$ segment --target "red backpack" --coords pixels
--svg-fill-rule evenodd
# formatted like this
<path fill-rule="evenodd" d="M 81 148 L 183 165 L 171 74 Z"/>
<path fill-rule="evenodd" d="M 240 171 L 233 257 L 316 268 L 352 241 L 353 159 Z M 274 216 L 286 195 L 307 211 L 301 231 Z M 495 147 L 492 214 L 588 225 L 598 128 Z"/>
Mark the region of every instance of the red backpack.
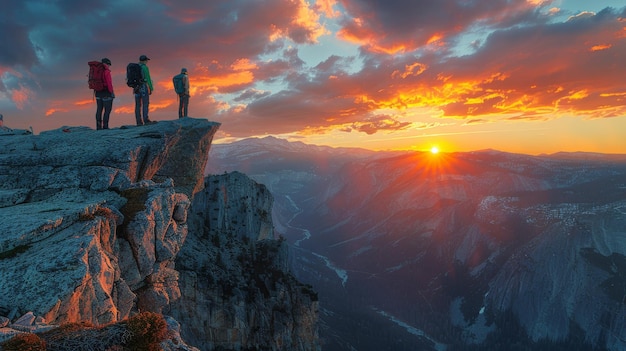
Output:
<path fill-rule="evenodd" d="M 103 63 L 99 61 L 91 61 L 87 63 L 89 66 L 88 83 L 89 89 L 93 89 L 95 91 L 102 91 L 106 89 L 104 78 L 104 73 L 105 69 Z"/>

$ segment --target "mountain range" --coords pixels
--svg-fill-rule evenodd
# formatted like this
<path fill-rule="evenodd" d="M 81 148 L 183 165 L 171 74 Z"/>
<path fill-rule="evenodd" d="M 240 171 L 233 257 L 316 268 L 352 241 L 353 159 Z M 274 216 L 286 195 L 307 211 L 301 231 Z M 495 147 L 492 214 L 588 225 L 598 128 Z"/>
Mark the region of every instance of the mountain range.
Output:
<path fill-rule="evenodd" d="M 212 146 L 205 174 L 239 171 L 267 187 L 274 196 L 273 221 L 277 233 L 285 237 L 291 248 L 291 269 L 298 279 L 313 286 L 319 294 L 322 350 L 624 350 L 626 344 L 626 155 L 571 153 L 532 156 L 488 150 L 437 154 L 409 151 L 373 151 L 355 148 L 330 148 L 268 137 Z"/>

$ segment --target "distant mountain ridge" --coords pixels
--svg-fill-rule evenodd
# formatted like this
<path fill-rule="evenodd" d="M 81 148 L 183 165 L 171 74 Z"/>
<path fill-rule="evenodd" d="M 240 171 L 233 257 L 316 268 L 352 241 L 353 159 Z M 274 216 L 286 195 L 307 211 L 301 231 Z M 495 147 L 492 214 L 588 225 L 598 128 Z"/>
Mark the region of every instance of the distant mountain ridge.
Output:
<path fill-rule="evenodd" d="M 626 347 L 625 313 L 626 286 L 621 277 L 626 276 L 626 189 L 626 155 L 567 153 L 535 156 L 507 153 L 493 150 L 433 155 L 421 152 L 376 152 L 360 149 L 327 148 L 282 141 L 272 138 L 245 140 L 227 145 L 214 145 L 206 170 L 210 173 L 239 170 L 268 187 L 275 197 L 274 218 L 276 230 L 287 238 L 296 254 L 292 267 L 298 278 L 313 285 L 320 294 L 320 301 L 324 350 L 342 350 L 352 347 L 359 350 L 413 350 L 417 349 L 482 350 L 534 349 L 620 350 Z"/>

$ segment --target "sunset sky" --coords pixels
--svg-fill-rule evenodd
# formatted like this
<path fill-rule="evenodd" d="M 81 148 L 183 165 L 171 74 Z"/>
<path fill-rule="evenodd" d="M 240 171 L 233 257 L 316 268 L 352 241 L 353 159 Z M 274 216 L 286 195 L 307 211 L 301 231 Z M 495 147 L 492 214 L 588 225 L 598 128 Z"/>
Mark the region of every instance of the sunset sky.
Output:
<path fill-rule="evenodd" d="M 170 79 L 184 67 L 188 68 L 191 82 L 190 116 L 223 123 L 214 141 L 220 143 L 247 137 L 271 135 L 313 144 L 381 149 L 429 150 L 435 144 L 443 152 L 490 149 L 529 154 L 580 151 L 626 154 L 626 9 L 624 0 L 328 0 L 316 1 L 294 0 L 118 0 L 102 1 L 66 0 L 50 1 L 4 0 L 0 14 L 0 110 L 5 126 L 22 129 L 32 127 L 36 133 L 65 126 L 87 126 L 95 129 L 95 102 L 87 84 L 88 61 L 110 58 L 116 96 L 110 126 L 134 125 L 134 99 L 125 82 L 126 65 L 144 54 L 151 58 L 149 65 L 156 87 L 151 99 L 151 120 L 177 119 L 177 100 Z"/>

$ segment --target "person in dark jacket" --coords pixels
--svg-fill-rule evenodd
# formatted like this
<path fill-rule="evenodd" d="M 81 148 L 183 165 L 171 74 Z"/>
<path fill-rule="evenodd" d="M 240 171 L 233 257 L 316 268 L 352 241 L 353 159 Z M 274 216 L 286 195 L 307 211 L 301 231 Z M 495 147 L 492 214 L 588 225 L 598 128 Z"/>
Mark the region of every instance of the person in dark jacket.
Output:
<path fill-rule="evenodd" d="M 109 58 L 103 58 L 101 61 L 104 67 L 103 79 L 105 87 L 105 89 L 95 92 L 95 96 L 97 105 L 96 116 L 96 130 L 109 129 L 109 119 L 112 108 L 113 100 L 115 97 L 110 68 L 111 62 Z"/>
<path fill-rule="evenodd" d="M 182 81 L 183 88 L 183 92 L 178 94 L 179 96 L 179 108 L 178 110 L 179 118 L 186 117 L 188 116 L 188 110 L 190 94 L 189 87 L 189 81 L 188 72 L 186 68 L 182 68 L 180 74 L 176 77 L 181 77 Z"/>

